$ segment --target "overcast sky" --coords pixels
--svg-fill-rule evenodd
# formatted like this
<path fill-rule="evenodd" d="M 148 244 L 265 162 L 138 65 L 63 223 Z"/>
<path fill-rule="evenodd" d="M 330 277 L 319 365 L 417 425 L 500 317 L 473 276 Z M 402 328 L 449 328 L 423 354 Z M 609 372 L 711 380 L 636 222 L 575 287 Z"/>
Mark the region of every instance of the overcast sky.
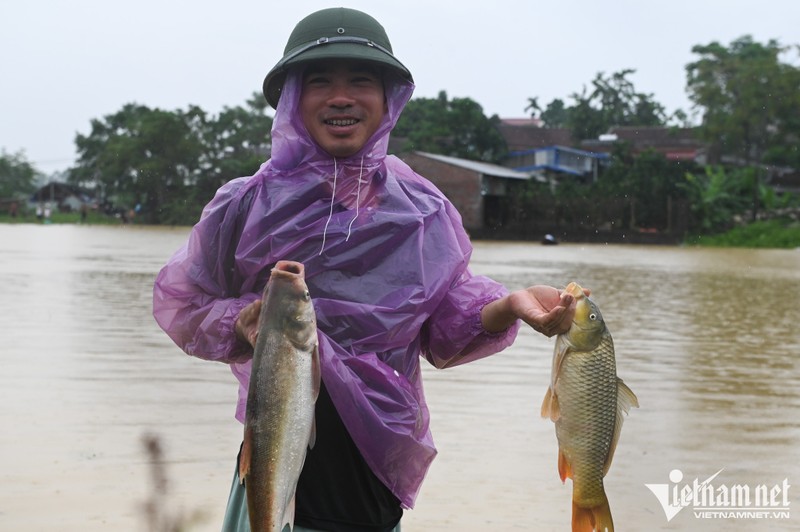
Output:
<path fill-rule="evenodd" d="M 0 148 L 11 153 L 24 150 L 29 161 L 45 173 L 68 168 L 75 160 L 75 134 L 89 132 L 91 119 L 113 114 L 129 101 L 166 110 L 184 109 L 192 103 L 215 115 L 225 106 L 242 105 L 254 91 L 259 91 L 265 74 L 281 56 L 289 34 L 298 20 L 317 9 L 343 4 L 311 0 L 277 1 L 257 0 L 139 0 L 133 3 L 110 0 L 0 0 Z M 630 78 L 638 91 L 652 94 L 669 111 L 691 108 L 685 93 L 685 65 L 695 59 L 691 46 L 717 41 L 726 46 L 747 33 L 760 43 L 776 38 L 781 44 L 800 44 L 800 0 L 610 0 L 602 2 L 584 0 L 398 1 L 351 0 L 344 5 L 369 12 L 386 27 L 396 55 L 414 73 L 417 97 L 433 97 L 442 89 L 451 97 L 468 97 L 478 102 L 487 114 L 504 118 L 524 117 L 529 97 L 537 96 L 542 107 L 557 97 L 569 104 L 569 95 L 587 86 L 599 71 L 609 74 L 629 67 L 637 71 Z"/>

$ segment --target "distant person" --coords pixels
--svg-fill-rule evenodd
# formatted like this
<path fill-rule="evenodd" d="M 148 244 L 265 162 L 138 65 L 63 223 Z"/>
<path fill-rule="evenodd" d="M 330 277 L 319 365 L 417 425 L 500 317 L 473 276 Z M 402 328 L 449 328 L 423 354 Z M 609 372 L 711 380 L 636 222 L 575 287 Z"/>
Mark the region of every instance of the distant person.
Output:
<path fill-rule="evenodd" d="M 261 294 L 272 268 L 279 259 L 303 262 L 316 313 L 323 385 L 316 407 L 317 444 L 309 451 L 297 487 L 294 531 L 316 530 L 382 532 L 399 530 L 403 509 L 412 507 L 435 453 L 420 373 L 420 356 L 442 369 L 496 354 L 514 341 L 521 319 L 547 336 L 567 331 L 574 313 L 573 297 L 545 285 L 511 292 L 487 277 L 474 275 L 468 266 L 472 248 L 456 209 L 438 189 L 394 156 L 386 156 L 389 136 L 414 88 L 410 71 L 395 57 L 383 27 L 368 14 L 339 7 L 316 12 L 299 22 L 290 36 L 283 57 L 267 75 L 263 85 L 265 97 L 276 110 L 272 132 L 272 155 L 253 176 L 234 179 L 220 188 L 193 229 L 188 241 L 159 272 L 154 289 L 154 316 L 170 337 L 190 355 L 227 363 L 240 384 L 236 419 L 244 420 Z M 245 491 L 235 474 L 223 529 L 227 531 L 249 531 Z"/>
<path fill-rule="evenodd" d="M 37 220 L 42 221 L 44 216 L 44 211 L 43 204 L 39 203 L 36 208 L 36 216 Z"/>
<path fill-rule="evenodd" d="M 80 219 L 81 223 L 85 223 L 87 219 L 88 215 L 88 206 L 86 203 L 82 203 L 80 210 Z"/>

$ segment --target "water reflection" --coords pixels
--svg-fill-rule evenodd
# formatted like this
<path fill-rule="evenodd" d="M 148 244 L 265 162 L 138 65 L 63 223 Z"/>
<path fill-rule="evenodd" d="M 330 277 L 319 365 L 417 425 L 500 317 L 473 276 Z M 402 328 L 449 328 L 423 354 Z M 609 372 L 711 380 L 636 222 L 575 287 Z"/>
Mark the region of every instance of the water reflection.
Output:
<path fill-rule="evenodd" d="M 4 333 L 0 376 L 2 472 L 0 522 L 8 530 L 135 530 L 140 524 L 136 502 L 144 499 L 146 468 L 138 442 L 145 430 L 163 436 L 177 506 L 207 509 L 210 518 L 195 530 L 218 530 L 242 428 L 232 419 L 237 388 L 225 365 L 199 361 L 183 355 L 156 326 L 150 314 L 152 281 L 159 268 L 186 237 L 187 229 L 0 225 L 0 281 L 3 287 L 0 324 Z M 797 297 L 800 293 L 800 251 L 712 250 L 630 246 L 553 245 L 477 242 L 472 268 L 515 289 L 535 283 L 563 286 L 573 279 L 593 290 L 617 345 L 619 374 L 638 395 L 641 405 L 627 419 L 606 487 L 619 530 L 799 530 L 800 513 L 787 520 L 701 520 L 684 511 L 668 523 L 656 499 L 643 484 L 667 482 L 670 470 L 680 468 L 687 479 L 706 478 L 722 468 L 721 482 L 759 484 L 798 481 L 797 449 L 800 442 L 800 381 Z M 539 409 L 549 378 L 553 342 L 524 328 L 515 344 L 501 355 L 474 364 L 442 371 L 423 366 L 439 455 L 430 472 L 415 509 L 404 517 L 404 530 L 565 530 L 569 522 L 571 485 L 562 486 L 556 471 L 556 442 L 552 423 L 539 418 Z"/>

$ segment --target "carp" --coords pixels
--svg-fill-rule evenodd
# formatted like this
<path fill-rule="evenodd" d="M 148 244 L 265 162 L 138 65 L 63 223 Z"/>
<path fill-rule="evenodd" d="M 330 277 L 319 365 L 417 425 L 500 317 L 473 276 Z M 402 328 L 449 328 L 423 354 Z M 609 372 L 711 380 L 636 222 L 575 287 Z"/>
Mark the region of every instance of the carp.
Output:
<path fill-rule="evenodd" d="M 603 480 L 609 469 L 621 431 L 623 417 L 632 406 L 639 407 L 637 396 L 617 376 L 613 341 L 597 305 L 585 295 L 583 289 L 572 281 L 565 290 L 576 298 L 575 314 L 569 330 L 556 338 L 550 384 L 541 408 L 541 416 L 554 421 L 558 443 L 558 469 L 561 480 L 572 479 L 573 488 L 572 505 L 572 532 L 613 532 L 614 526 Z"/>

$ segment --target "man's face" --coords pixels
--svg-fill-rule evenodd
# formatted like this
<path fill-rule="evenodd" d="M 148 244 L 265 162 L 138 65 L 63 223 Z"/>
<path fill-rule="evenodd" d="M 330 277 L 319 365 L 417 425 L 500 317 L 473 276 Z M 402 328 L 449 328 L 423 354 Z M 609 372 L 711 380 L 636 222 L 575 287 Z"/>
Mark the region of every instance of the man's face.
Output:
<path fill-rule="evenodd" d="M 335 157 L 348 157 L 359 151 L 379 126 L 386 111 L 383 82 L 379 70 L 367 64 L 345 60 L 337 60 L 309 64 L 304 75 L 300 107 L 304 124 L 312 137 L 326 152 Z"/>

